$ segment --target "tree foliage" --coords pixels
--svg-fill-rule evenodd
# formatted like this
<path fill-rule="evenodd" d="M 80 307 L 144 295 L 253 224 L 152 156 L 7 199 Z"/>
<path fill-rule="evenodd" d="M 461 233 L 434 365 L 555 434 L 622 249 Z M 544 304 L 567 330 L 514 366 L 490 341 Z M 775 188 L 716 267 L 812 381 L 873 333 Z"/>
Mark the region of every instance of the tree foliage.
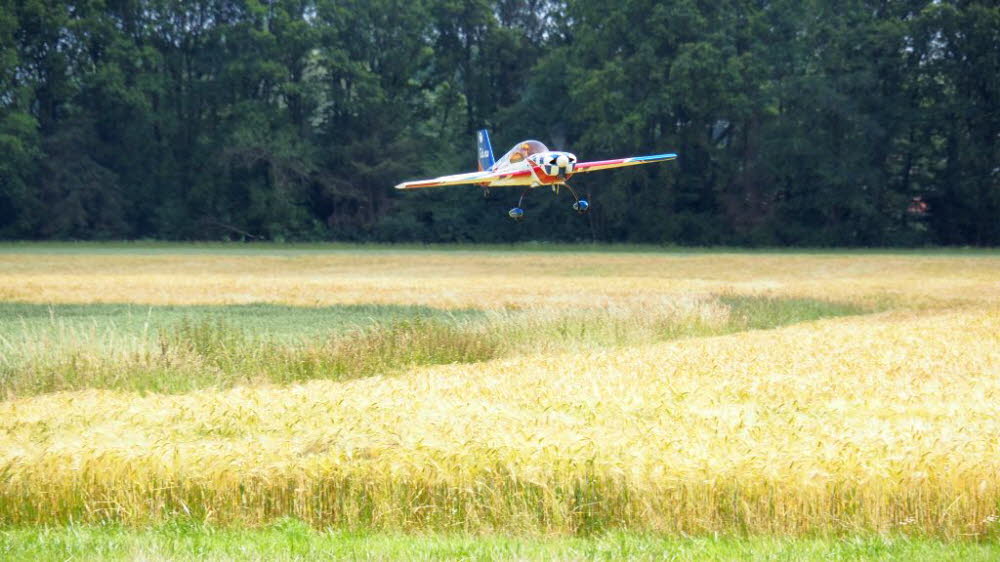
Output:
<path fill-rule="evenodd" d="M 114 238 L 433 241 L 593 240 L 691 244 L 826 245 L 1000 244 L 1000 6 L 980 0 L 629 1 L 555 0 L 0 0 L 0 238 Z M 568 197 L 528 196 L 529 221 L 512 225 L 504 215 L 520 192 L 499 190 L 483 199 L 474 188 L 398 194 L 391 187 L 401 180 L 473 169 L 475 129 L 490 127 L 497 152 L 524 138 L 534 138 L 589 159 L 671 151 L 681 154 L 677 162 L 577 177 L 572 183 L 595 203 L 586 217 L 573 215 Z"/>

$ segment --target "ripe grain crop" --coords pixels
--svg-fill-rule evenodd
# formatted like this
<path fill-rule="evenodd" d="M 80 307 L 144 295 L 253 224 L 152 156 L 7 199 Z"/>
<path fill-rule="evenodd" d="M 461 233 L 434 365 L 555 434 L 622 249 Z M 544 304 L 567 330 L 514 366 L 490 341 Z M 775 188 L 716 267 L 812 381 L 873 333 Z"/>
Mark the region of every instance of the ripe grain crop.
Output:
<path fill-rule="evenodd" d="M 278 254 L 85 254 L 0 253 L 0 301 L 63 303 L 231 304 L 266 302 L 311 306 L 338 304 L 405 304 L 451 308 L 500 309 L 560 306 L 571 308 L 600 306 L 658 297 L 696 296 L 720 293 L 787 296 L 845 300 L 891 296 L 906 299 L 909 306 L 962 302 L 1000 301 L 1000 261 L 989 255 L 960 256 L 805 254 L 683 254 L 635 253 L 401 252 L 388 250 L 369 252 L 342 251 Z"/>
<path fill-rule="evenodd" d="M 509 294 L 488 301 L 494 331 L 506 325 L 524 342 L 536 333 L 543 348 L 466 363 L 406 367 L 389 375 L 278 384 L 249 375 L 236 386 L 166 394 L 89 388 L 0 401 L 0 522 L 12 524 L 119 521 L 130 525 L 183 517 L 214 523 L 262 524 L 287 516 L 341 528 L 486 532 L 585 533 L 613 529 L 695 534 L 834 534 L 872 531 L 937 535 L 944 538 L 997 537 L 1000 499 L 1000 266 L 995 258 L 828 256 L 612 256 L 452 254 L 377 255 L 287 258 L 282 271 L 262 278 L 276 300 L 301 298 L 301 277 L 313 276 L 322 287 L 361 285 L 374 301 L 450 305 L 481 301 L 496 280 Z M 119 301 L 228 302 L 258 256 L 209 260 L 196 256 L 113 256 L 103 265 L 76 261 L 76 289 L 44 272 L 68 270 L 76 257 L 30 256 L 12 276 L 33 282 L 34 291 L 6 286 L 11 300 L 38 301 L 57 293 L 72 302 L 104 301 L 102 279 L 120 277 Z M 761 331 L 759 300 L 725 301 L 710 294 L 838 297 L 861 306 L 889 297 L 894 310 L 826 319 Z M 666 343 L 644 335 L 651 303 L 689 302 L 688 317 L 714 324 L 736 313 L 747 320 L 736 334 L 697 333 Z M 592 314 L 611 327 L 590 340 L 568 337 L 549 349 L 543 345 L 560 332 L 550 322 L 567 318 L 568 332 L 591 327 Z M 217 332 L 186 334 L 194 358 L 211 358 Z M 188 271 L 189 283 L 168 289 L 177 271 Z M 323 299 L 355 299 L 359 294 L 320 293 Z M 471 321 L 459 331 L 466 338 L 482 326 Z M 537 265 L 541 284 L 525 270 Z"/>

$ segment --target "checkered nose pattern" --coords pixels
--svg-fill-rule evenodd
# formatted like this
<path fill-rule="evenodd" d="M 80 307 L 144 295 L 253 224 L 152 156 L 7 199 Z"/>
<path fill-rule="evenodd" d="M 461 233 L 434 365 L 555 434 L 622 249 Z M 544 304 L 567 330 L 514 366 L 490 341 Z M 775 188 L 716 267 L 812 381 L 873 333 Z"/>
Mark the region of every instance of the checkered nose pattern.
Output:
<path fill-rule="evenodd" d="M 573 171 L 573 167 L 577 160 L 576 156 L 570 153 L 564 152 L 552 152 L 539 156 L 539 163 L 545 173 L 550 176 L 559 176 L 568 174 Z"/>

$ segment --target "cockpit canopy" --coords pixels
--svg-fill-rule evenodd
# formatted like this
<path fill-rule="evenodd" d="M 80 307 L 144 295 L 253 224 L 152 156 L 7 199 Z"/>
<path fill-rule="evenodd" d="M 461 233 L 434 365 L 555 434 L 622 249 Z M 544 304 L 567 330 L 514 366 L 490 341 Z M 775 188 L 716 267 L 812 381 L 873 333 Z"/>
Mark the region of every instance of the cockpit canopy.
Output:
<path fill-rule="evenodd" d="M 542 142 L 534 140 L 527 140 L 518 143 L 497 162 L 496 166 L 520 162 L 529 156 L 535 154 L 550 151 Z"/>

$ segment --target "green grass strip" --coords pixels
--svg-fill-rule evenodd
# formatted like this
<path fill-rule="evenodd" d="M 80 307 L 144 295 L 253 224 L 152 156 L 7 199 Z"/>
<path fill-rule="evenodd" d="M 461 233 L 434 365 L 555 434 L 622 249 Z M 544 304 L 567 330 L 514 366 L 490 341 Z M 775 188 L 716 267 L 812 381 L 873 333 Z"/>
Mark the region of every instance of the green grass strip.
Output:
<path fill-rule="evenodd" d="M 1000 545 L 996 542 L 951 542 L 919 537 L 866 535 L 825 538 L 795 538 L 775 536 L 734 537 L 671 537 L 621 532 L 614 532 L 588 537 L 534 537 L 350 532 L 334 530 L 314 530 L 299 521 L 287 519 L 261 529 L 223 528 L 179 522 L 135 529 L 114 525 L 83 525 L 0 528 L 0 560 L 62 561 L 67 560 L 490 560 L 744 560 L 793 561 L 808 560 L 839 561 L 878 560 L 920 561 L 925 560 L 985 561 L 1000 559 Z"/>
<path fill-rule="evenodd" d="M 279 255 L 288 256 L 308 254 L 385 252 L 390 253 L 437 252 L 460 253 L 494 253 L 499 252 L 526 253 L 607 253 L 672 254 L 689 256 L 706 254 L 773 255 L 817 255 L 840 256 L 892 255 L 936 257 L 998 257 L 1000 249 L 974 247 L 940 246 L 907 248 L 903 247 L 761 247 L 755 248 L 724 246 L 685 246 L 650 244 L 608 243 L 573 243 L 534 241 L 505 244 L 437 243 L 430 244 L 412 243 L 359 243 L 325 242 L 282 243 L 274 242 L 178 242 L 143 240 L 130 241 L 79 241 L 75 242 L 55 241 L 0 241 L 0 254 L 72 254 L 117 255 L 138 254 L 142 255 L 165 254 Z"/>
<path fill-rule="evenodd" d="M 230 328 L 252 331 L 256 336 L 273 341 L 287 342 L 308 338 L 318 338 L 376 324 L 389 324 L 416 319 L 444 321 L 459 321 L 483 317 L 483 312 L 476 310 L 444 310 L 418 305 L 341 305 L 310 307 L 263 303 L 239 305 L 143 305 L 123 303 L 99 304 L 42 304 L 0 301 L 0 339 L 15 339 L 22 336 L 62 338 L 99 333 L 104 336 L 155 336 L 160 333 L 168 333 L 184 322 L 221 321 Z"/>

